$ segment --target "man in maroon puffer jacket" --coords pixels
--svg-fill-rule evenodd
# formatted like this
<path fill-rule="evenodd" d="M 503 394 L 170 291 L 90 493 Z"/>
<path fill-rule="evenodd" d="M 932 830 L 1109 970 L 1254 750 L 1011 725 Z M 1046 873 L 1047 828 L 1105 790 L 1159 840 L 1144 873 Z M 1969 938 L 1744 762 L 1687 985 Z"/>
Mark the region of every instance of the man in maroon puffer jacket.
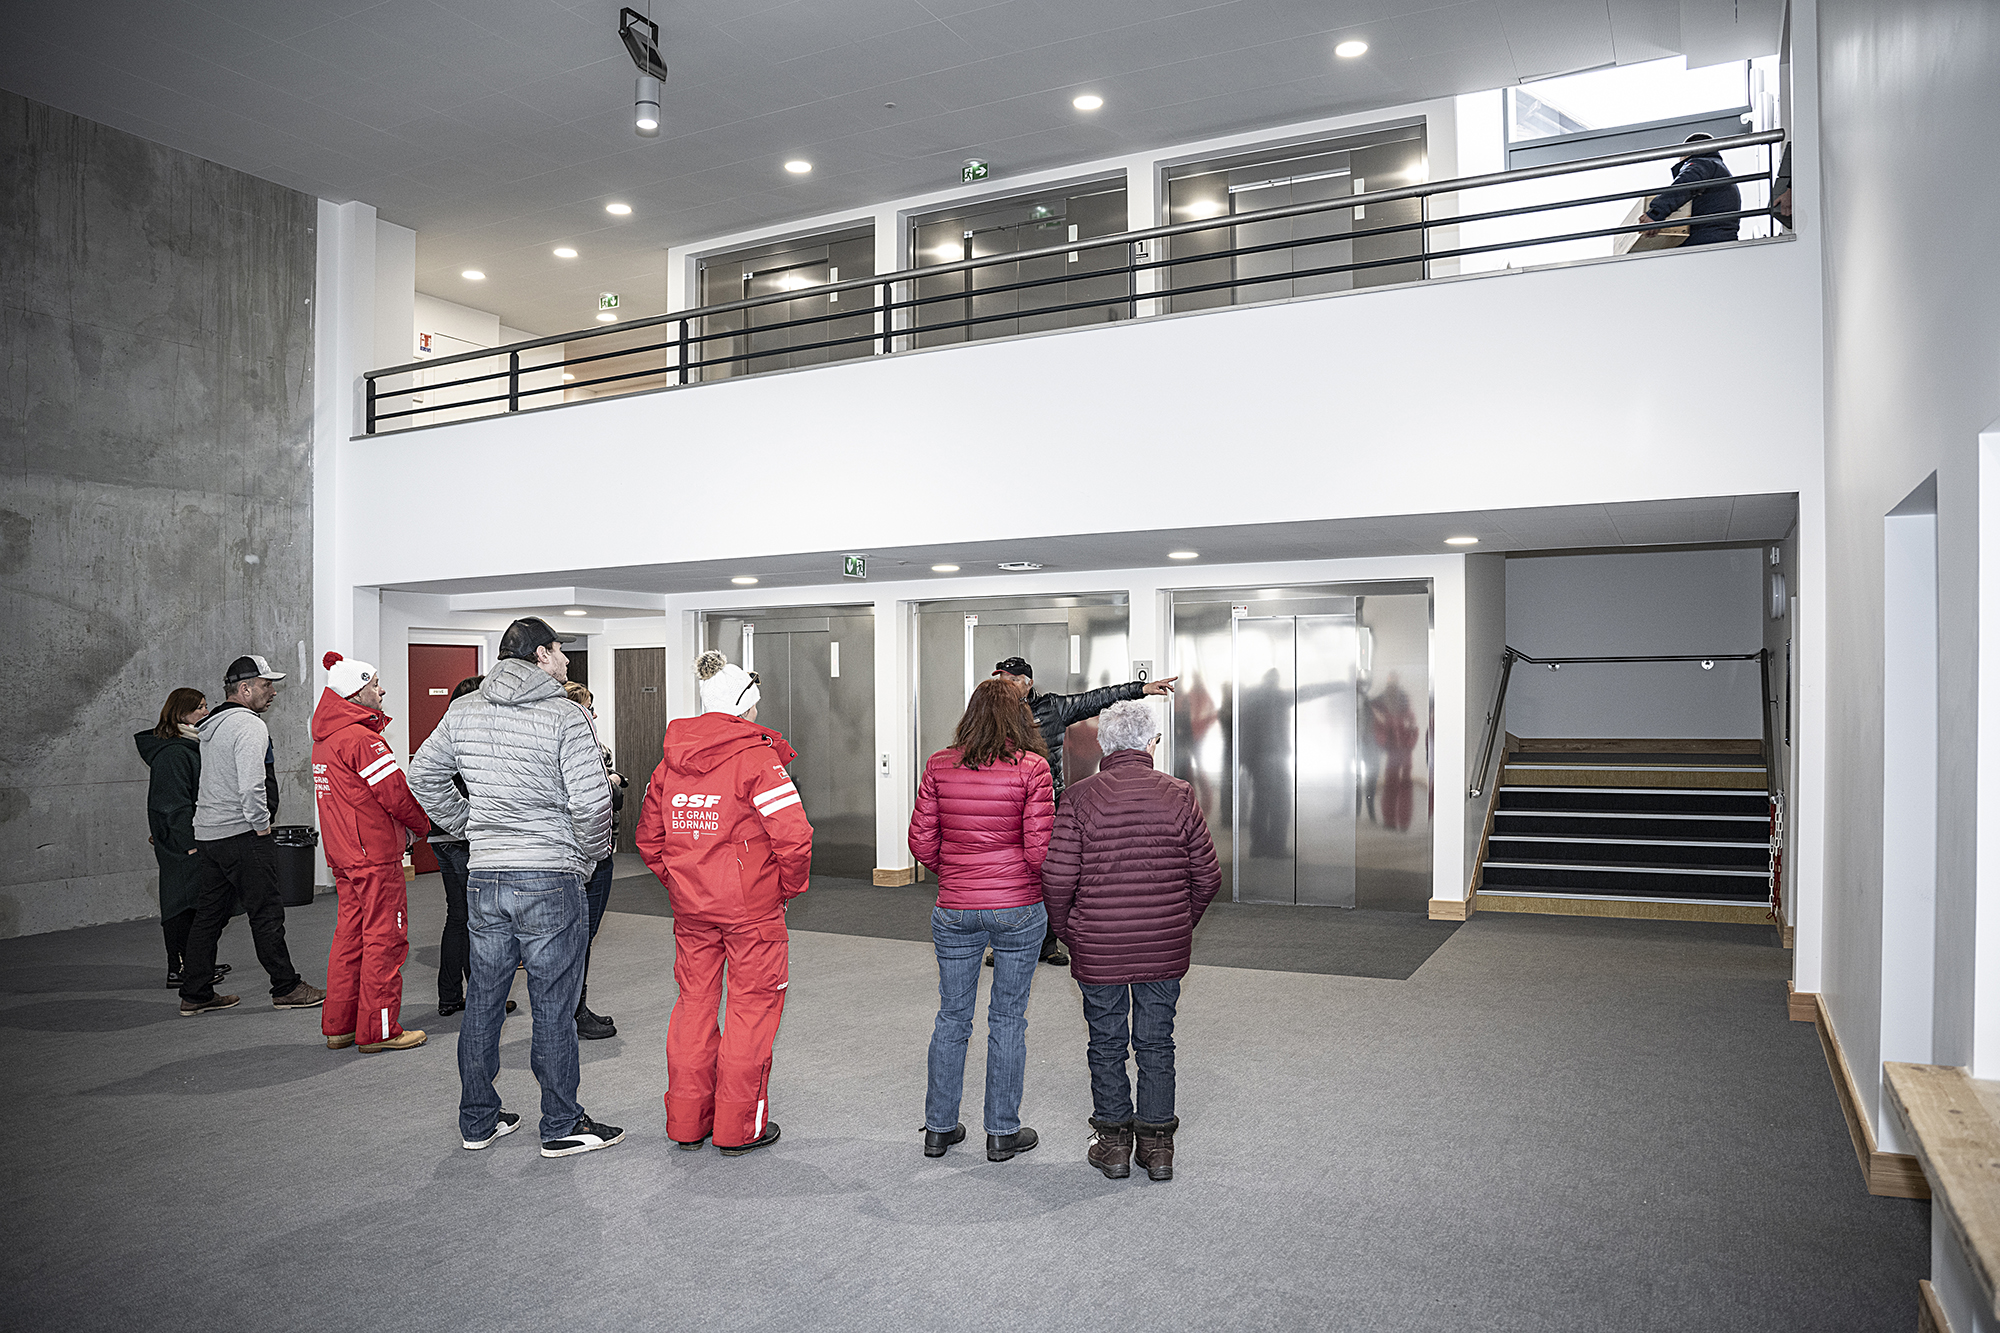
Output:
<path fill-rule="evenodd" d="M 1134 1150 L 1153 1181 L 1172 1179 L 1175 1081 L 1173 1029 L 1181 981 L 1190 964 L 1193 928 L 1220 888 L 1220 871 L 1206 823 L 1189 784 L 1155 770 L 1151 761 L 1161 733 L 1151 705 L 1133 699 L 1118 703 L 1101 715 L 1098 738 L 1104 754 L 1099 772 L 1069 787 L 1056 816 L 1049 852 L 1042 868 L 1043 893 L 1052 930 L 1070 949 L 1090 1032 L 1088 1055 L 1094 1104 L 1089 1161 L 1111 1179 L 1128 1177 Z M 1136 1056 L 1138 1074 L 1136 1115 L 1126 1069 L 1128 1047 Z"/>

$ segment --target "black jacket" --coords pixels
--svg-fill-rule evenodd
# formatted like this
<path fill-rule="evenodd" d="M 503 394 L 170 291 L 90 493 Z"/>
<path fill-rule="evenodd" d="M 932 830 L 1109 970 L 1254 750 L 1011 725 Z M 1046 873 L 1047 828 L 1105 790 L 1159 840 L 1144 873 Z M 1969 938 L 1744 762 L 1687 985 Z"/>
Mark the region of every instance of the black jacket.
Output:
<path fill-rule="evenodd" d="M 1056 793 L 1060 795 L 1064 786 L 1062 755 L 1064 734 L 1068 726 L 1094 717 L 1115 703 L 1142 697 L 1145 682 L 1135 681 L 1070 695 L 1031 691 L 1026 701 L 1032 712 L 1048 752 L 1049 764 Z"/>
<path fill-rule="evenodd" d="M 1672 187 L 1653 198 L 1644 215 L 1646 220 L 1659 221 L 1667 218 L 1692 199 L 1688 246 L 1733 241 L 1738 238 L 1741 219 L 1730 218 L 1722 222 L 1702 223 L 1703 216 L 1738 212 L 1742 208 L 1740 192 L 1736 185 L 1704 186 L 1700 183 L 1727 177 L 1730 173 L 1719 154 L 1708 154 L 1684 159 L 1677 165 Z"/>

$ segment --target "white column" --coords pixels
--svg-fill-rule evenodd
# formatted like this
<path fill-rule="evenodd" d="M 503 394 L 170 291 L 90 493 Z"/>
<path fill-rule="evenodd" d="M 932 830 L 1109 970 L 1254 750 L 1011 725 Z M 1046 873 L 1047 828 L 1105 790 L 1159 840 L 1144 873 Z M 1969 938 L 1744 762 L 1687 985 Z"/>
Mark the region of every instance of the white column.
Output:
<path fill-rule="evenodd" d="M 1971 1075 L 1985 1079 L 2000 1078 L 2000 420 L 1981 433 L 1977 454 L 1979 496 L 1977 726 L 1975 749 L 1975 881 Z M 1990 627 L 1996 632 L 1990 641 L 1985 631 Z"/>
<path fill-rule="evenodd" d="M 876 878 L 894 880 L 914 866 L 907 840 L 915 788 L 912 656 L 911 650 L 912 616 L 909 602 L 878 600 L 874 607 L 875 643 L 875 684 Z"/>

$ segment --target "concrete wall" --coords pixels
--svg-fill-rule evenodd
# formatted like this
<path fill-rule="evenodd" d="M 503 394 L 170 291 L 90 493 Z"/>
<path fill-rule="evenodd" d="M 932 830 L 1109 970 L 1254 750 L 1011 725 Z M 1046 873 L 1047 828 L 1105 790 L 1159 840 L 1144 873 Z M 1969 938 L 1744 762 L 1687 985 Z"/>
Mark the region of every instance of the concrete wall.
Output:
<path fill-rule="evenodd" d="M 254 650 L 295 673 L 310 614 L 314 200 L 280 187 L 0 91 L 0 467 L 0 622 L 8 627 L 14 708 L 0 739 L 0 937 L 141 916 L 158 910 L 144 808 L 147 776 L 130 737 L 153 723 L 168 691 L 191 684 L 219 702 L 221 673 L 231 657 Z M 305 691 L 291 690 L 269 714 L 282 773 L 282 821 L 310 822 Z"/>
<path fill-rule="evenodd" d="M 1506 595 L 1508 643 L 1534 657 L 1753 654 L 1763 646 L 1761 605 L 1764 547 L 1743 549 L 1590 554 L 1509 559 Z M 1516 667 L 1508 698 L 1508 730 L 1521 737 L 1760 737 L 1763 729 L 1758 707 L 1760 673 L 1756 662 L 1719 662 L 1709 671 L 1694 663 L 1568 664 L 1559 671 L 1524 664 Z"/>

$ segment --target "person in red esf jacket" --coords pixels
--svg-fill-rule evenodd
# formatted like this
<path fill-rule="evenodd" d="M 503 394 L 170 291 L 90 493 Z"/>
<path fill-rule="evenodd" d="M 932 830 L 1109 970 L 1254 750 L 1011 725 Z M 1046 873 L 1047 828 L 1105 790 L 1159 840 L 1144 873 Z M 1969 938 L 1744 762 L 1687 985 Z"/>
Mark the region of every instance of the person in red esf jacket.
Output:
<path fill-rule="evenodd" d="M 939 970 L 940 1006 L 929 1048 L 924 1155 L 938 1158 L 966 1136 L 958 1115 L 982 956 L 990 944 L 994 953 L 984 1105 L 987 1159 L 998 1163 L 1037 1146 L 1038 1134 L 1018 1119 L 1026 1066 L 1026 1005 L 1047 925 L 1039 873 L 1049 845 L 1054 814 L 1054 786 L 1042 736 L 1014 686 L 998 678 L 977 685 L 955 730 L 954 744 L 926 761 L 910 826 L 909 845 L 917 859 L 937 872 L 940 888 L 931 923 Z"/>
<path fill-rule="evenodd" d="M 426 1032 L 401 1028 L 402 966 L 408 953 L 406 884 L 400 864 L 412 838 L 426 834 L 431 823 L 380 733 L 391 720 L 381 712 L 381 677 L 373 666 L 329 651 L 323 659 L 329 679 L 312 717 L 312 767 L 323 845 L 338 890 L 338 914 L 328 962 L 328 989 L 321 1023 L 329 1050 L 357 1044 L 362 1052 L 410 1049 L 425 1044 Z"/>
<path fill-rule="evenodd" d="M 662 758 L 650 781 L 634 839 L 644 860 L 669 891 L 675 942 L 674 973 L 679 992 L 667 1030 L 667 1134 L 682 1150 L 697 1150 L 710 1135 L 725 1156 L 739 1156 L 777 1141 L 781 1132 L 767 1112 L 771 1055 L 789 981 L 785 904 L 809 887 L 812 830 L 786 766 L 797 756 L 780 734 L 757 726 L 758 678 L 710 650 L 697 659 L 703 713 L 668 724 Z M 725 1028 L 716 1028 L 726 965 L 728 986 Z"/>

